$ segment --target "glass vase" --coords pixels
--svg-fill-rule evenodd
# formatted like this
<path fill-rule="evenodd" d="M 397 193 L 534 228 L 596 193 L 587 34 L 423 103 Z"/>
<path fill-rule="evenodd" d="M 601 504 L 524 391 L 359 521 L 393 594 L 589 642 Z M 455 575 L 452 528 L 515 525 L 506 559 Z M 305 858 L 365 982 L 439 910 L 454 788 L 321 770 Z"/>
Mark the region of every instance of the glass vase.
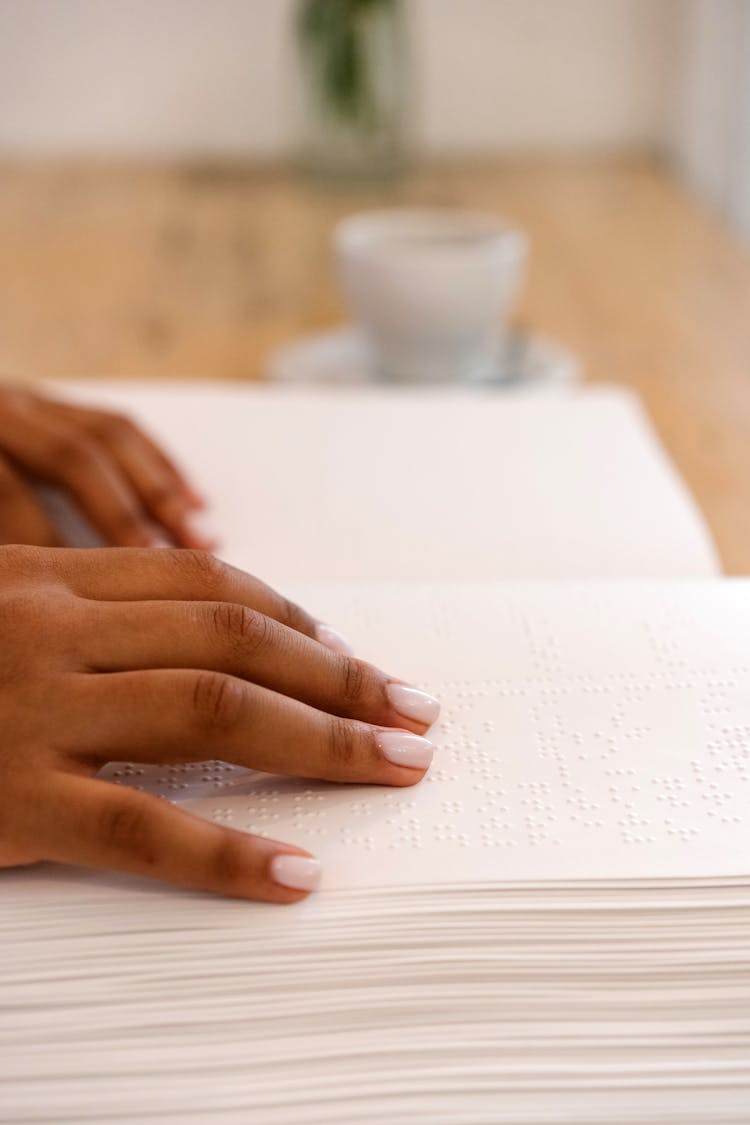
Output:
<path fill-rule="evenodd" d="M 401 0 L 301 0 L 296 11 L 296 43 L 299 62 L 300 162 L 307 171 L 324 178 L 381 178 L 393 176 L 403 167 L 407 86 L 406 22 Z"/>

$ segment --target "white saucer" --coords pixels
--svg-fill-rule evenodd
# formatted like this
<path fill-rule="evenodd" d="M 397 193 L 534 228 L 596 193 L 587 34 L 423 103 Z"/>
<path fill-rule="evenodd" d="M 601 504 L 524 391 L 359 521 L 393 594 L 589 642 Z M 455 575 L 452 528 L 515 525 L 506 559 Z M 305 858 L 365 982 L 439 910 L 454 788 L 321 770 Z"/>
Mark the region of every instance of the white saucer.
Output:
<path fill-rule="evenodd" d="M 389 383 L 376 371 L 367 342 L 355 327 L 348 326 L 307 336 L 280 348 L 269 358 L 265 373 L 269 379 L 288 384 L 319 384 L 331 386 L 358 386 Z M 580 364 L 576 356 L 561 345 L 538 335 L 512 330 L 503 346 L 496 375 L 473 385 L 514 388 L 545 389 L 574 385 L 580 378 Z"/>

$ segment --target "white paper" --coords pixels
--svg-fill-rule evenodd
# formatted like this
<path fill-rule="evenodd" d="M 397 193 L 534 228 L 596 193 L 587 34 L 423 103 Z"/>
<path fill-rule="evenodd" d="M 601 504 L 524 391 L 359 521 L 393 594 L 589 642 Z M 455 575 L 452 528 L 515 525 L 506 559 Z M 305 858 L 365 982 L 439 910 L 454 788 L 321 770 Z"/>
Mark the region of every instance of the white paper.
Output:
<path fill-rule="evenodd" d="M 414 788 L 350 787 L 256 775 L 223 763 L 155 768 L 114 766 L 108 771 L 122 781 L 152 788 L 216 822 L 305 846 L 324 861 L 326 888 L 623 879 L 691 879 L 750 875 L 750 582 L 728 580 L 706 583 L 505 584 L 308 586 L 294 590 L 299 599 L 346 631 L 360 653 L 396 674 L 424 685 L 441 698 L 444 710 L 432 736 L 439 747 L 427 778 Z"/>
<path fill-rule="evenodd" d="M 719 572 L 716 553 L 696 507 L 651 430 L 634 396 L 621 388 L 595 387 L 556 396 L 456 390 L 430 392 L 405 390 L 313 391 L 215 384 L 86 383 L 58 385 L 79 399 L 127 411 L 165 442 L 211 500 L 213 520 L 222 537 L 221 556 L 273 583 L 322 579 L 467 579 L 705 577 Z"/>
<path fill-rule="evenodd" d="M 144 880 L 50 865 L 0 874 L 0 1117 L 9 1122 L 261 1122 L 265 1125 L 351 1124 L 498 1125 L 746 1122 L 750 1096 L 750 654 L 750 582 L 535 584 L 301 583 L 311 577 L 399 578 L 710 575 L 716 558 L 692 503 L 629 395 L 597 389 L 555 403 L 478 395 L 330 397 L 249 389 L 79 385 L 78 394 L 132 410 L 174 448 L 214 498 L 231 559 L 265 576 L 351 637 L 359 654 L 442 695 L 445 709 L 430 777 L 414 789 L 346 788 L 259 777 L 232 765 L 109 768 L 121 783 L 143 785 L 220 822 L 308 845 L 325 863 L 325 891 L 289 909 L 187 893 Z"/>

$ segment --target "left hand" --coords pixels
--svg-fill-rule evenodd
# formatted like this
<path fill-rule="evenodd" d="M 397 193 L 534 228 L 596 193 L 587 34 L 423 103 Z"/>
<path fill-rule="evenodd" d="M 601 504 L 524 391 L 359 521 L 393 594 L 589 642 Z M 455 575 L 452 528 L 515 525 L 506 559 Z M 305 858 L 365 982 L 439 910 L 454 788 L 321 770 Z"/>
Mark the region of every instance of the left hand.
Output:
<path fill-rule="evenodd" d="M 201 820 L 155 796 L 95 777 L 104 762 L 128 761 L 166 765 L 216 759 L 267 773 L 369 785 L 412 786 L 424 778 L 434 747 L 422 736 L 439 712 L 438 700 L 360 660 L 331 649 L 332 630 L 258 580 L 202 552 L 171 550 L 50 550 L 8 545 L 0 550 L 0 867 L 50 860 L 147 875 L 189 888 L 279 903 L 294 903 L 316 887 L 321 866 L 313 856 L 290 843 Z"/>
<path fill-rule="evenodd" d="M 14 386 L 0 387 L 0 542 L 47 546 L 60 545 L 59 534 L 29 484 L 34 479 L 61 487 L 68 493 L 109 545 L 120 546 L 181 546 L 211 551 L 218 544 L 201 529 L 198 522 L 204 502 L 166 453 L 129 418 L 116 413 L 64 403 Z"/>

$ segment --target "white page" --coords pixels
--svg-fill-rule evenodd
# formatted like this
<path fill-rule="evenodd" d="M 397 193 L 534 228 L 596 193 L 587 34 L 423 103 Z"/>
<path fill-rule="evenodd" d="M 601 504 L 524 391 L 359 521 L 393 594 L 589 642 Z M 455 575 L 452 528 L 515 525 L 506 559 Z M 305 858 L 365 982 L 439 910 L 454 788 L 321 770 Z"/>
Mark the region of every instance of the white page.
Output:
<path fill-rule="evenodd" d="M 274 583 L 335 578 L 386 579 L 706 577 L 719 572 L 716 553 L 694 503 L 650 429 L 634 395 L 620 388 L 595 387 L 554 396 L 471 390 L 419 391 L 408 390 L 312 391 L 219 384 L 86 383 L 59 385 L 79 399 L 128 411 L 173 450 L 211 500 L 215 523 L 224 541 L 220 555 Z"/>
<path fill-rule="evenodd" d="M 323 860 L 327 888 L 576 880 L 661 879 L 750 876 L 750 581 L 695 583 L 310 585 L 294 591 L 300 600 L 347 632 L 360 652 L 389 671 L 425 685 L 442 699 L 445 708 L 433 735 L 439 749 L 427 778 L 414 788 L 350 787 L 256 775 L 221 763 L 156 768 L 111 766 L 108 772 L 124 782 L 152 788 L 217 822 L 307 847 Z"/>

